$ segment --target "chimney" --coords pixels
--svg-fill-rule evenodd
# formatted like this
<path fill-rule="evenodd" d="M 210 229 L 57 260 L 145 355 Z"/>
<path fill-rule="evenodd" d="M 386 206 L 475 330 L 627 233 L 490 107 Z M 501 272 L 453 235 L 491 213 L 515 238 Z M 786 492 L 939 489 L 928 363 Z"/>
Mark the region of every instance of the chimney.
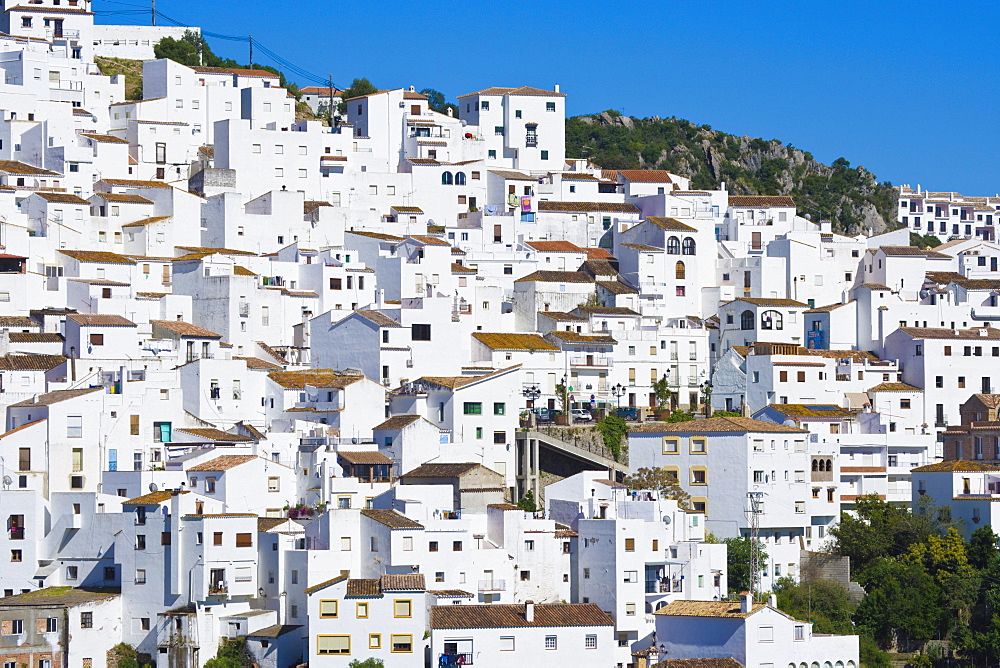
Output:
<path fill-rule="evenodd" d="M 525 618 L 528 623 L 534 623 L 534 602 L 531 600 L 527 600 L 525 603 Z"/>
<path fill-rule="evenodd" d="M 449 117 L 453 117 L 454 113 L 454 111 L 453 107 L 449 106 L 448 108 L 447 106 L 446 112 Z"/>
<path fill-rule="evenodd" d="M 560 91 L 560 86 L 559 84 L 555 84 L 554 87 L 554 91 L 555 93 L 559 93 Z"/>
<path fill-rule="evenodd" d="M 768 601 L 767 605 L 773 608 L 777 609 L 777 602 L 776 595 L 772 593 L 768 597 Z"/>
<path fill-rule="evenodd" d="M 741 603 L 741 613 L 746 614 L 752 612 L 753 601 L 753 597 L 751 593 L 746 591 L 740 593 Z"/>
<path fill-rule="evenodd" d="M 411 92 L 415 92 L 415 87 L 412 85 L 409 86 L 409 91 Z"/>

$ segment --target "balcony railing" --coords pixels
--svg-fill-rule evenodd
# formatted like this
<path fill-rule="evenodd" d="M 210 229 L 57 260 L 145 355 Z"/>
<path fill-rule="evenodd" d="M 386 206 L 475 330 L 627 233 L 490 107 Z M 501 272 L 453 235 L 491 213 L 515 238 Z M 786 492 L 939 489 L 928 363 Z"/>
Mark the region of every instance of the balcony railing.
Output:
<path fill-rule="evenodd" d="M 528 134 L 525 140 L 527 147 L 533 147 L 537 146 L 538 142 L 537 136 L 532 134 Z"/>
<path fill-rule="evenodd" d="M 25 535 L 25 531 L 24 527 L 15 527 L 10 529 L 10 540 L 23 540 Z"/>
<path fill-rule="evenodd" d="M 212 585 L 209 586 L 209 595 L 221 595 L 228 594 L 228 586 L 224 583 L 220 584 Z"/>
<path fill-rule="evenodd" d="M 571 366 L 605 367 L 612 366 L 610 357 L 588 356 L 572 357 L 569 362 Z"/>
<path fill-rule="evenodd" d="M 439 660 L 439 666 L 464 665 L 473 665 L 473 653 L 461 653 L 445 652 L 440 655 Z"/>
<path fill-rule="evenodd" d="M 505 591 L 506 589 L 505 580 L 501 579 L 494 579 L 490 580 L 478 580 L 478 591 L 483 592 Z"/>

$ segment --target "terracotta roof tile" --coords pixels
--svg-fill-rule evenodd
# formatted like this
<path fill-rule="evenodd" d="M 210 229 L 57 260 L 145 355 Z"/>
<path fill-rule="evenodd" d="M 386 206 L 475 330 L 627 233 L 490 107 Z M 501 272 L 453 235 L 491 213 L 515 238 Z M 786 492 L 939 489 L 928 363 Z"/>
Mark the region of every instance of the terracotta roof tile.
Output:
<path fill-rule="evenodd" d="M 479 468 L 486 468 L 479 463 L 453 463 L 431 464 L 423 464 L 402 475 L 401 478 L 450 478 L 462 476 Z"/>
<path fill-rule="evenodd" d="M 10 343 L 60 343 L 65 340 L 62 334 L 50 332 L 8 332 Z"/>
<path fill-rule="evenodd" d="M 145 505 L 162 503 L 171 499 L 176 494 L 186 494 L 190 492 L 186 491 L 175 492 L 171 490 L 159 490 L 126 500 L 121 501 L 123 505 Z"/>
<path fill-rule="evenodd" d="M 183 337 L 222 339 L 222 335 L 183 321 L 159 320 L 150 320 L 150 323 L 155 326 L 160 327 Z"/>
<path fill-rule="evenodd" d="M 1000 471 L 1000 465 L 990 464 L 989 463 L 960 460 L 948 460 L 914 468 L 910 472 L 970 472 L 993 471 Z"/>
<path fill-rule="evenodd" d="M 42 423 L 46 421 L 44 417 L 43 419 L 35 420 L 21 425 L 13 428 L 6 432 L 0 435 L 0 439 L 14 434 L 20 431 L 27 429 L 31 427 Z"/>
<path fill-rule="evenodd" d="M 630 433 L 797 433 L 806 434 L 807 430 L 744 417 L 714 417 L 710 418 L 676 423 L 656 422 L 642 425 L 630 430 Z"/>
<path fill-rule="evenodd" d="M 651 216 L 647 217 L 647 221 L 667 231 L 675 231 L 696 232 L 697 229 L 674 218 L 666 217 Z"/>
<path fill-rule="evenodd" d="M 125 139 L 106 134 L 92 133 L 79 133 L 80 135 L 101 143 L 129 144 L 129 142 Z"/>
<path fill-rule="evenodd" d="M 23 162 L 8 160 L 0 160 L 0 172 L 11 174 L 49 176 L 61 176 L 58 172 L 35 167 Z M 53 9 L 47 6 L 46 10 Z"/>
<path fill-rule="evenodd" d="M 370 450 L 364 451 L 355 451 L 337 450 L 338 456 L 351 464 L 386 464 L 390 465 L 393 463 L 392 459 L 377 451 Z"/>
<path fill-rule="evenodd" d="M 600 335 L 590 335 L 567 331 L 553 330 L 545 336 L 553 336 L 568 343 L 583 344 L 616 344 L 617 340 L 610 335 L 598 334 Z"/>
<path fill-rule="evenodd" d="M 40 371 L 46 371 L 54 368 L 66 362 L 67 358 L 61 355 L 27 354 L 9 354 L 4 356 L 0 357 L 0 370 L 4 370 L 29 371 L 33 370 Z"/>
<path fill-rule="evenodd" d="M 473 332 L 472 336 L 481 343 L 492 350 L 515 350 L 538 351 L 558 351 L 558 347 L 548 342 L 536 333 L 525 334 Z"/>
<path fill-rule="evenodd" d="M 373 598 L 382 596 L 379 579 L 352 579 L 347 579 L 345 597 L 352 598 Z"/>
<path fill-rule="evenodd" d="M 614 620 L 595 603 L 580 603 L 576 604 L 534 604 L 534 622 L 528 622 L 525 615 L 525 604 L 496 604 L 431 606 L 430 628 L 435 629 L 509 628 L 530 627 L 614 627 Z"/>
<path fill-rule="evenodd" d="M 733 658 L 727 657 L 725 658 L 706 658 L 684 659 L 670 659 L 652 664 L 651 668 L 743 668 L 743 665 Z"/>
<path fill-rule="evenodd" d="M 277 371 L 284 368 L 280 365 L 269 362 L 256 357 L 248 357 L 234 356 L 233 359 L 241 360 L 245 362 L 248 369 L 255 370 Z"/>
<path fill-rule="evenodd" d="M 144 227 L 171 219 L 173 216 L 155 216 L 141 219 L 128 223 L 122 225 L 122 228 Z"/>
<path fill-rule="evenodd" d="M 225 471 L 259 458 L 255 455 L 223 455 L 197 465 L 188 469 L 188 471 L 195 472 L 208 472 Z"/>
<path fill-rule="evenodd" d="M 105 251 L 71 250 L 59 250 L 59 252 L 80 262 L 125 265 L 135 265 L 136 262 L 123 255 L 111 252 Z"/>
<path fill-rule="evenodd" d="M 564 240 L 558 240 L 556 241 L 529 241 L 524 243 L 528 246 L 539 252 L 569 252 L 580 253 L 585 251 L 571 242 Z"/>
<path fill-rule="evenodd" d="M 923 392 L 922 389 L 906 383 L 900 382 L 884 382 L 868 389 L 867 392 Z"/>
<path fill-rule="evenodd" d="M 38 191 L 33 194 L 47 201 L 55 203 L 59 203 L 89 205 L 89 201 L 82 198 L 76 195 L 68 193 L 62 193 L 42 191 Z"/>
<path fill-rule="evenodd" d="M 138 327 L 135 323 L 119 315 L 109 314 L 72 314 L 66 317 L 83 327 Z"/>
<path fill-rule="evenodd" d="M 364 375 L 353 375 L 328 369 L 310 369 L 298 371 L 276 371 L 268 374 L 269 378 L 285 389 L 302 389 L 307 385 L 322 388 L 343 388 L 364 379 Z"/>
<path fill-rule="evenodd" d="M 419 573 L 404 573 L 402 574 L 383 574 L 381 577 L 381 588 L 383 592 L 398 591 L 425 591 L 425 578 L 423 574 Z"/>
<path fill-rule="evenodd" d="M 671 616 L 708 617 L 745 618 L 766 607 L 763 603 L 754 602 L 751 608 L 751 612 L 741 612 L 741 601 L 701 601 L 683 600 L 681 601 L 674 601 L 654 612 L 654 615 Z"/>
<path fill-rule="evenodd" d="M 791 197 L 787 196 L 751 195 L 730 195 L 728 203 L 730 207 L 747 208 L 791 207 L 795 207 L 794 201 Z"/>
<path fill-rule="evenodd" d="M 928 328 L 900 327 L 898 331 L 902 332 L 915 339 L 948 339 L 971 340 L 993 340 L 1000 339 L 1000 328 L 987 327 L 954 330 L 945 328 Z"/>
<path fill-rule="evenodd" d="M 420 420 L 422 416 L 416 415 L 399 415 L 391 417 L 373 428 L 373 430 L 400 430 Z"/>
<path fill-rule="evenodd" d="M 607 202 L 570 202 L 562 201 L 540 200 L 537 204 L 537 211 L 542 212 L 590 213 L 589 212 L 635 214 L 642 212 L 636 205 L 629 203 Z"/>
<path fill-rule="evenodd" d="M 57 390 L 39 395 L 33 399 L 28 399 L 11 405 L 10 407 L 23 407 L 46 406 L 89 394 L 104 391 L 103 387 L 88 388 L 68 390 Z"/>
<path fill-rule="evenodd" d="M 368 518 L 392 529 L 420 529 L 425 528 L 420 524 L 410 519 L 395 510 L 373 509 L 362 509 L 361 514 Z"/>
<path fill-rule="evenodd" d="M 629 181 L 639 183 L 673 183 L 670 172 L 662 170 L 618 170 L 618 175 Z"/>
<path fill-rule="evenodd" d="M 509 95 L 538 96 L 551 97 L 566 97 L 565 93 L 524 86 L 511 88 L 507 87 L 491 87 L 475 92 L 457 96 L 457 99 L 473 96 L 490 95 L 498 95 L 496 96 Z"/>
<path fill-rule="evenodd" d="M 249 437 L 213 428 L 174 428 L 175 432 L 185 433 L 202 439 L 221 442 L 249 442 L 253 440 Z"/>
<path fill-rule="evenodd" d="M 594 278 L 585 272 L 573 271 L 554 271 L 538 270 L 518 279 L 514 282 L 544 282 L 567 283 L 594 283 Z"/>

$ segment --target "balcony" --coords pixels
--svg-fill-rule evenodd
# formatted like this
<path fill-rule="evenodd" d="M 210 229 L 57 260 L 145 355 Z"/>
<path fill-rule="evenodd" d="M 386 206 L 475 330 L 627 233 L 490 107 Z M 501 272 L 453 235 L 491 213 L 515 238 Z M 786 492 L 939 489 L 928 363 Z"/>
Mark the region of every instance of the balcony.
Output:
<path fill-rule="evenodd" d="M 23 540 L 25 536 L 25 531 L 24 527 L 12 527 L 10 530 L 10 540 Z"/>
<path fill-rule="evenodd" d="M 239 315 L 244 317 L 248 317 L 250 313 L 250 308 L 249 303 L 245 302 L 241 302 L 239 305 Z"/>
<path fill-rule="evenodd" d="M 209 595 L 216 595 L 221 596 L 228 595 L 228 587 L 226 583 L 222 583 L 209 586 Z"/>
<path fill-rule="evenodd" d="M 527 147 L 537 147 L 538 143 L 537 135 L 533 134 L 527 134 L 525 141 Z"/>
<path fill-rule="evenodd" d="M 949 422 L 948 421 L 948 416 L 943 414 L 935 416 L 934 427 L 939 427 L 948 426 Z"/>
<path fill-rule="evenodd" d="M 501 579 L 492 579 L 488 580 L 478 580 L 478 592 L 491 592 L 506 591 L 505 580 Z"/>
<path fill-rule="evenodd" d="M 602 356 L 587 355 L 570 358 L 569 362 L 570 366 L 583 367 L 607 367 L 611 366 L 611 358 Z"/>
<path fill-rule="evenodd" d="M 473 665 L 473 653 L 444 652 L 439 656 L 439 666 L 460 665 Z"/>

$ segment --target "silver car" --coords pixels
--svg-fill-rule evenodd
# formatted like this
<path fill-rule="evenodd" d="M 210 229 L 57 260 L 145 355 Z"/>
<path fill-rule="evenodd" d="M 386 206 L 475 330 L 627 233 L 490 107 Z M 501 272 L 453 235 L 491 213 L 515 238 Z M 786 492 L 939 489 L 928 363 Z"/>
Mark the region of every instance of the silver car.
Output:
<path fill-rule="evenodd" d="M 593 420 L 592 415 L 589 410 L 577 408 L 573 408 L 575 409 L 571 409 L 572 420 L 575 422 L 589 422 Z"/>

